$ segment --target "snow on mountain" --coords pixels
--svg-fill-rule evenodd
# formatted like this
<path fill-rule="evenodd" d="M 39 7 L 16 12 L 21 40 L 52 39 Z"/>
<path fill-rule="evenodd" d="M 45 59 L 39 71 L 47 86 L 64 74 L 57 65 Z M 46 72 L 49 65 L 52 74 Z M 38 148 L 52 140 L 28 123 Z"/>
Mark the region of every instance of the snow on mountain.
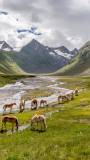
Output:
<path fill-rule="evenodd" d="M 4 41 L 0 41 L 0 51 L 10 51 L 14 49 L 8 44 L 8 43 Z"/>

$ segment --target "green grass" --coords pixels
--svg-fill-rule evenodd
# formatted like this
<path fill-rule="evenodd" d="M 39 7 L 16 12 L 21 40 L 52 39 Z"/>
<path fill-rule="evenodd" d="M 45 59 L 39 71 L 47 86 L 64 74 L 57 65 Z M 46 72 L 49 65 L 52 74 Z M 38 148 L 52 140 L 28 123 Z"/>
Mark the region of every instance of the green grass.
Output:
<path fill-rule="evenodd" d="M 43 97 L 47 97 L 53 94 L 53 93 L 54 92 L 49 89 L 36 89 L 34 90 L 25 92 L 27 93 L 23 95 L 22 98 L 22 99 L 29 100 L 34 99 L 32 98 Z"/>
<path fill-rule="evenodd" d="M 59 109 L 59 112 L 55 113 L 52 114 L 47 120 L 47 125 L 48 127 L 46 132 L 41 132 L 41 133 L 29 130 L 31 129 L 29 128 L 27 129 L 22 132 L 15 133 L 10 135 L 2 134 L 0 134 L 0 160 L 53 160 L 90 160 L 90 86 L 90 78 L 88 77 L 83 77 L 83 79 L 77 79 L 77 78 L 72 80 L 70 77 L 62 77 L 62 81 L 66 82 L 66 81 L 70 82 L 66 85 L 68 86 L 69 83 L 71 83 L 69 87 L 70 87 L 74 88 L 76 84 L 76 80 L 81 82 L 80 87 L 84 86 L 86 90 L 82 92 L 79 93 L 79 96 L 76 96 L 74 100 L 64 104 L 62 108 L 61 105 L 56 105 L 55 107 L 51 107 L 40 109 L 36 111 L 29 111 L 29 110 L 22 113 L 16 113 L 15 115 L 18 117 L 20 125 L 27 124 L 29 123 L 29 119 L 35 114 L 41 114 L 55 110 Z M 10 129 L 11 125 L 8 125 L 8 129 Z M 0 121 L 0 125 L 1 127 L 1 123 Z"/>

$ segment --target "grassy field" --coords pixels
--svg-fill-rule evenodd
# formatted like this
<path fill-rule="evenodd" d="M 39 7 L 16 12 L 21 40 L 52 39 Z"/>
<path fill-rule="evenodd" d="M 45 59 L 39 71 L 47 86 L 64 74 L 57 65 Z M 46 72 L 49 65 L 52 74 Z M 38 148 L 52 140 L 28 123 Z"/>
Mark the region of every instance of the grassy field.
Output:
<path fill-rule="evenodd" d="M 74 100 L 69 102 L 62 105 L 58 105 L 58 104 L 53 107 L 49 106 L 48 108 L 40 109 L 36 111 L 29 111 L 29 110 L 22 113 L 16 113 L 15 115 L 18 117 L 19 121 L 19 125 L 25 125 L 29 123 L 29 119 L 35 114 L 41 114 L 49 112 L 58 110 L 59 112 L 51 114 L 47 119 L 47 125 L 48 127 L 46 132 L 41 132 L 41 133 L 33 131 L 32 132 L 29 128 L 21 132 L 14 133 L 10 135 L 4 134 L 0 134 L 0 160 L 53 160 L 90 160 L 90 79 L 89 77 L 77 78 L 74 77 L 73 79 L 69 77 L 61 77 L 60 80 L 65 82 L 65 87 L 74 89 L 78 83 L 78 87 L 86 89 L 79 93 L 79 96 L 76 96 Z M 12 127 L 9 124 L 8 128 Z M 0 125 L 1 127 L 1 122 Z"/>
<path fill-rule="evenodd" d="M 31 91 L 27 91 L 26 94 L 25 93 L 22 97 L 22 99 L 29 100 L 34 99 L 32 98 L 43 97 L 47 97 L 53 94 L 54 92 L 49 89 L 45 89 L 39 88 L 41 89 L 37 88 Z"/>

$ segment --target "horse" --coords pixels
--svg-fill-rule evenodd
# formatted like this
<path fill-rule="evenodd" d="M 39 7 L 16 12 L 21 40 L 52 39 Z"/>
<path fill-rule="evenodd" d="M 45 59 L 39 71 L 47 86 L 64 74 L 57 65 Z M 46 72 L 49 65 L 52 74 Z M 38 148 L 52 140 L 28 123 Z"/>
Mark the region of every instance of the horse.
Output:
<path fill-rule="evenodd" d="M 61 101 L 61 103 L 65 102 L 69 100 L 67 96 L 68 95 L 62 95 L 58 96 L 58 103 L 60 103 Z"/>
<path fill-rule="evenodd" d="M 12 123 L 12 133 L 14 129 L 14 123 L 16 125 L 16 129 L 18 132 L 18 120 L 16 116 L 12 116 L 6 115 L 7 116 L 3 116 L 2 119 L 2 131 L 3 129 L 3 124 L 6 130 L 6 124 L 7 122 Z"/>
<path fill-rule="evenodd" d="M 16 105 L 16 103 L 12 103 L 10 104 L 6 104 L 3 106 L 4 112 L 5 112 L 7 108 L 10 108 L 10 112 L 11 112 L 14 105 Z"/>
<path fill-rule="evenodd" d="M 43 108 L 46 104 L 47 106 L 47 101 L 45 100 L 41 100 L 40 103 L 40 107 L 43 106 Z"/>
<path fill-rule="evenodd" d="M 68 100 L 73 100 L 74 98 L 74 93 L 72 92 L 68 94 L 67 95 Z"/>
<path fill-rule="evenodd" d="M 25 110 L 25 100 L 21 100 L 19 106 L 20 112 L 24 112 L 22 111 Z"/>
<path fill-rule="evenodd" d="M 38 105 L 38 103 L 37 99 L 33 99 L 31 102 L 31 109 L 37 109 Z M 34 107 L 33 108 L 33 106 L 34 106 Z"/>
<path fill-rule="evenodd" d="M 76 87 L 75 92 L 75 96 L 78 96 L 79 91 L 78 90 Z"/>
<path fill-rule="evenodd" d="M 43 129 L 42 127 L 44 127 L 44 132 L 45 131 L 47 127 L 46 124 L 46 119 L 44 115 L 36 115 L 32 117 L 31 120 L 31 130 L 32 128 L 36 129 L 32 126 L 35 124 L 37 124 L 37 129 L 38 127 L 39 122 L 41 125 L 41 132 Z"/>

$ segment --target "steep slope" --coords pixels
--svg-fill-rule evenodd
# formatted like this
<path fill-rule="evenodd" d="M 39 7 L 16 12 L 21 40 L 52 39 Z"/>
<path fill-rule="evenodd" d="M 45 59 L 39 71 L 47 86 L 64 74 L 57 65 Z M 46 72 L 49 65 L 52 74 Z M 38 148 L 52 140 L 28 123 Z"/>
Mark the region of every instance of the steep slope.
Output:
<path fill-rule="evenodd" d="M 12 51 L 13 49 L 8 43 L 4 41 L 0 41 L 0 51 Z"/>
<path fill-rule="evenodd" d="M 61 68 L 65 65 L 69 63 L 72 58 L 77 54 L 76 49 L 75 52 L 73 51 L 69 51 L 66 47 L 62 46 L 57 48 L 52 48 L 45 46 L 37 41 L 33 39 L 30 43 L 23 47 L 20 52 L 10 51 L 3 51 L 4 49 L 8 47 L 9 48 L 8 44 L 7 44 L 3 42 L 3 50 L 0 51 L 0 72 L 3 73 L 11 74 L 16 73 L 49 73 L 54 72 L 60 68 Z M 73 56 L 72 53 L 72 52 L 73 52 Z"/>
<path fill-rule="evenodd" d="M 9 74 L 25 74 L 25 72 L 21 69 L 17 63 L 17 58 L 19 57 L 14 58 L 16 54 L 15 54 L 12 52 L 0 51 L 0 73 Z"/>
<path fill-rule="evenodd" d="M 79 50 L 79 54 L 72 60 L 71 60 L 70 64 L 66 65 L 66 66 L 59 70 L 54 74 L 59 75 L 90 75 L 90 41 L 88 42 Z"/>
<path fill-rule="evenodd" d="M 19 54 L 19 59 L 17 60 L 19 65 L 20 65 L 21 68 L 27 72 L 38 73 L 48 73 L 53 72 L 65 65 L 68 64 L 69 60 L 65 57 L 57 54 L 51 53 L 49 49 L 48 48 L 37 41 L 36 40 L 32 40 L 31 42 L 24 47 L 22 49 L 20 53 Z M 22 58 L 22 62 L 21 60 Z"/>

